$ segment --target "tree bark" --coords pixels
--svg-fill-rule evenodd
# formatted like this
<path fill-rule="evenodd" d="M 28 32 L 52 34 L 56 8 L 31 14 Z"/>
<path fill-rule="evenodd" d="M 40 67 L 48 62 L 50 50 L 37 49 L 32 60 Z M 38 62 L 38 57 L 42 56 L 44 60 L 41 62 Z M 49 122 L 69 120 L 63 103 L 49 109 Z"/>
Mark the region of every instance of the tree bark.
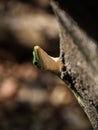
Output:
<path fill-rule="evenodd" d="M 98 90 L 98 81 L 97 83 L 98 75 L 98 66 L 97 68 L 98 62 L 98 47 L 95 41 L 90 38 L 84 31 L 79 28 L 77 24 L 67 13 L 60 9 L 56 2 L 55 2 L 52 0 L 50 1 L 51 5 L 55 13 L 58 20 L 58 22 L 60 26 L 60 57 L 62 65 L 61 66 L 61 77 L 64 82 L 67 82 L 69 87 L 72 91 L 88 117 L 91 123 L 94 130 L 98 130 L 98 109 L 97 111 L 98 106 L 97 102 Z"/>

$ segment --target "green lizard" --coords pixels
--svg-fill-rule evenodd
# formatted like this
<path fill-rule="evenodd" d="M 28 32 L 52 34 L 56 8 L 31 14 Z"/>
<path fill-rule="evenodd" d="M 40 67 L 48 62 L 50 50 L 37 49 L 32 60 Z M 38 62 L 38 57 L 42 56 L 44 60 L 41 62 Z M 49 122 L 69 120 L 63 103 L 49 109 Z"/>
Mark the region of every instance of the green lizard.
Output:
<path fill-rule="evenodd" d="M 44 53 L 44 49 L 43 51 L 39 46 L 34 46 L 33 53 L 33 64 L 37 66 L 39 68 L 44 70 L 48 70 L 52 72 L 53 72 L 60 77 L 60 61 L 59 57 L 57 58 L 50 57 L 45 51 Z M 83 102 L 81 98 L 77 93 L 77 91 L 72 90 L 73 93 L 81 106 L 84 107 L 84 106 Z M 49 59 L 47 61 L 44 59 Z"/>
<path fill-rule="evenodd" d="M 55 73 L 57 75 L 61 78 L 61 69 L 60 71 L 61 65 L 62 65 L 59 57 L 58 58 L 54 58 L 50 56 L 42 49 L 38 46 L 35 46 L 33 52 L 33 64 L 34 64 L 39 68 L 42 70 L 48 70 Z M 96 106 L 92 106 L 94 105 L 94 102 L 92 98 L 89 98 L 87 94 L 84 95 L 84 98 L 81 94 L 85 93 L 81 90 L 80 91 L 82 92 L 77 91 L 79 90 L 75 88 L 75 86 L 73 87 L 69 87 L 76 98 L 78 102 L 85 112 L 90 120 L 92 125 L 94 128 L 94 130 L 97 130 L 97 115 L 96 108 L 97 110 Z M 64 79 L 63 79 L 64 81 L 66 80 Z M 70 82 L 69 80 L 68 82 Z"/>

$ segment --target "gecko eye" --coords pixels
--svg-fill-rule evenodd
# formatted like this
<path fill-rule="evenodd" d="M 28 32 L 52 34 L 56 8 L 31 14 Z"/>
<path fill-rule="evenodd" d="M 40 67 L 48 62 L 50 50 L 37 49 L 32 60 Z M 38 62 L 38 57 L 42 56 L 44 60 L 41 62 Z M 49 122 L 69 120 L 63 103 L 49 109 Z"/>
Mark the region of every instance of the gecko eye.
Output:
<path fill-rule="evenodd" d="M 38 66 L 38 62 L 36 61 L 35 60 L 34 65 Z"/>

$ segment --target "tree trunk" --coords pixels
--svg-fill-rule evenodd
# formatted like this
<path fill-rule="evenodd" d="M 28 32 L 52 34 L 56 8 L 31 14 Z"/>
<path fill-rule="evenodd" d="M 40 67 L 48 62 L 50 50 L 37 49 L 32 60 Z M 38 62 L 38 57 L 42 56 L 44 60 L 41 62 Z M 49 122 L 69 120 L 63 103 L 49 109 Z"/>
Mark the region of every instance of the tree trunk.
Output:
<path fill-rule="evenodd" d="M 98 105 L 97 106 L 98 87 L 98 81 L 97 83 L 98 75 L 98 66 L 97 68 L 98 62 L 98 53 L 97 46 L 96 42 L 89 37 L 86 33 L 81 30 L 75 22 L 67 13 L 60 9 L 56 3 L 52 0 L 50 3 L 57 17 L 59 25 L 60 25 L 60 57 L 62 65 L 61 66 L 61 77 L 64 82 L 67 82 L 69 87 L 72 91 L 88 117 L 91 123 L 94 130 L 98 130 L 98 113 L 97 109 Z"/>

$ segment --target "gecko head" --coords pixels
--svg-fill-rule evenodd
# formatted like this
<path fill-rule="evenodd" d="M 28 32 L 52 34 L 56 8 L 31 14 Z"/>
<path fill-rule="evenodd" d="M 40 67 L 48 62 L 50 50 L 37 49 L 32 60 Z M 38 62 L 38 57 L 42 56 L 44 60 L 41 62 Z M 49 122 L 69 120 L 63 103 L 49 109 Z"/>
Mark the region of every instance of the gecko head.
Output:
<path fill-rule="evenodd" d="M 33 53 L 33 64 L 42 70 L 50 71 L 56 73 L 56 74 L 60 74 L 60 62 L 59 57 L 57 58 L 52 57 L 48 55 L 45 51 L 38 46 L 34 46 Z"/>

